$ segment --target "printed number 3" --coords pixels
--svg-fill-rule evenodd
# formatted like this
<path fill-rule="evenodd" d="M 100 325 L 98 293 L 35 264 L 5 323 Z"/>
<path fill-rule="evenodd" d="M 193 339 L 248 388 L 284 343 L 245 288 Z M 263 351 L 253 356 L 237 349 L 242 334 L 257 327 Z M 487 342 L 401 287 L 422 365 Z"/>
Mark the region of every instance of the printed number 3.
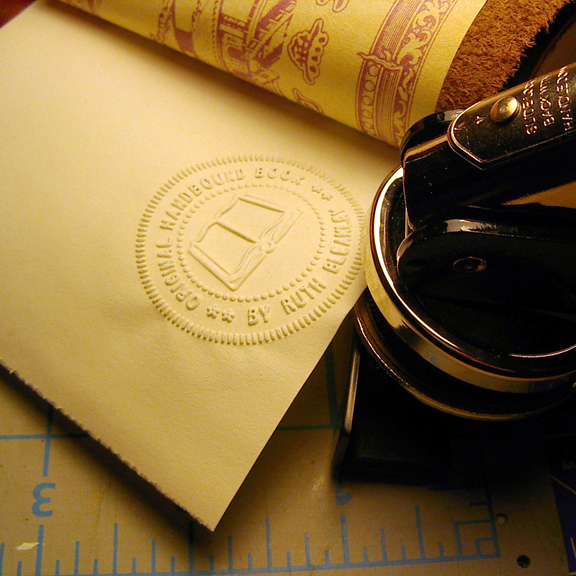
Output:
<path fill-rule="evenodd" d="M 55 489 L 57 484 L 50 482 L 45 482 L 40 484 L 39 484 L 33 489 L 33 493 L 34 503 L 32 507 L 32 511 L 35 516 L 40 517 L 50 517 L 54 512 L 50 509 L 42 509 L 43 505 L 50 503 L 51 499 L 50 497 L 43 496 L 42 492 L 47 489 Z"/>

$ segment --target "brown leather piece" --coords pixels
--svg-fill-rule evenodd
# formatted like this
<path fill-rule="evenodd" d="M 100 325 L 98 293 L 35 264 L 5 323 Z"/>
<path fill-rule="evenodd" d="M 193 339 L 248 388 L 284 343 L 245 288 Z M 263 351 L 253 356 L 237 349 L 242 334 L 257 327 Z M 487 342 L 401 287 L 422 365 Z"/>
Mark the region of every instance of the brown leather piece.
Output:
<path fill-rule="evenodd" d="M 568 0 L 546 0 L 539 2 L 532 0 L 487 0 L 466 35 L 457 52 L 443 85 L 437 104 L 437 110 L 443 110 L 467 107 L 476 101 L 499 92 L 518 74 L 528 75 L 538 59 L 529 53 L 537 43 L 550 44 L 554 40 L 554 35 L 545 33 L 552 29 L 560 31 L 563 19 L 573 16 L 576 3 Z M 539 46 L 539 53 L 547 47 Z"/>

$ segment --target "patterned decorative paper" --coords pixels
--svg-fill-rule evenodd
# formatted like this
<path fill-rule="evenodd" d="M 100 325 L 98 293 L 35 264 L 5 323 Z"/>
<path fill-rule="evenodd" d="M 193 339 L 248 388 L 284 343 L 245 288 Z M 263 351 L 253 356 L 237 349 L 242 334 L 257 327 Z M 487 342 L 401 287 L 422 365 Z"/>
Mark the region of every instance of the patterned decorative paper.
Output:
<path fill-rule="evenodd" d="M 394 145 L 398 145 L 407 129 L 422 116 L 433 112 L 444 79 L 460 42 L 485 0 L 384 0 L 374 1 L 342 0 L 77 0 L 64 1 L 208 63 Z"/>

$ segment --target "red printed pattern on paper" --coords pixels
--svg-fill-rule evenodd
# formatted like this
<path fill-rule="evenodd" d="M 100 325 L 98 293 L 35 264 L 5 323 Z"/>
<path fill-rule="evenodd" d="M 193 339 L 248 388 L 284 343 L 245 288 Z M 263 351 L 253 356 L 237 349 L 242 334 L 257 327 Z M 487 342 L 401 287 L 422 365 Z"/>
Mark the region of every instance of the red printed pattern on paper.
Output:
<path fill-rule="evenodd" d="M 358 126 L 364 132 L 393 144 L 399 145 L 404 134 L 409 127 L 410 113 L 416 86 L 430 49 L 444 22 L 458 0 L 405 0 L 395 4 L 388 14 L 369 52 L 358 54 L 363 60 L 358 79 L 356 98 L 356 115 Z"/>

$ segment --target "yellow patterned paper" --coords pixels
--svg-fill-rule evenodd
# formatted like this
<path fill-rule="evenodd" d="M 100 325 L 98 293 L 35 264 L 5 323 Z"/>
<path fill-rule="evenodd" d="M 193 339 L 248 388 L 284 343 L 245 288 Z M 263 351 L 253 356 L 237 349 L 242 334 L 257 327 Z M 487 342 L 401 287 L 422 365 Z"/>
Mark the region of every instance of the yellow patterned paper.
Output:
<path fill-rule="evenodd" d="M 63 0 L 68 3 L 185 53 L 392 144 L 397 145 L 411 124 L 433 111 L 444 79 L 460 42 L 486 0 L 125 0 Z"/>

